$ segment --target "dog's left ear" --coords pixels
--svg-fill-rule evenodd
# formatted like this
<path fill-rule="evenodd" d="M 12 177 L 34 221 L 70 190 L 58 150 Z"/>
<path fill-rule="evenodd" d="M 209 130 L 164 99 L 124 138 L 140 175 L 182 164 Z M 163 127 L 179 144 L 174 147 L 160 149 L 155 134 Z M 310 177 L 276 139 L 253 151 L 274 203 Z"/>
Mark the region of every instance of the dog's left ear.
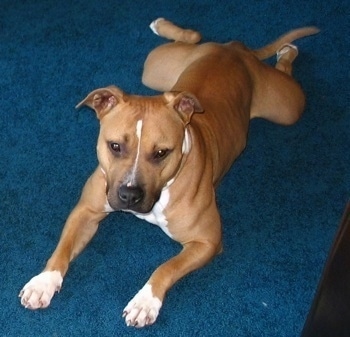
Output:
<path fill-rule="evenodd" d="M 81 105 L 86 105 L 95 110 L 98 119 L 100 120 L 113 108 L 119 103 L 124 100 L 123 99 L 124 94 L 122 90 L 115 86 L 107 86 L 109 87 L 97 89 L 88 94 L 88 96 L 77 105 L 76 108 L 83 106 Z"/>
<path fill-rule="evenodd" d="M 204 112 L 204 111 L 198 99 L 192 94 L 188 92 L 164 92 L 164 96 L 166 100 L 171 107 L 178 112 L 185 125 L 189 124 L 192 116 L 195 113 L 200 113 Z"/>

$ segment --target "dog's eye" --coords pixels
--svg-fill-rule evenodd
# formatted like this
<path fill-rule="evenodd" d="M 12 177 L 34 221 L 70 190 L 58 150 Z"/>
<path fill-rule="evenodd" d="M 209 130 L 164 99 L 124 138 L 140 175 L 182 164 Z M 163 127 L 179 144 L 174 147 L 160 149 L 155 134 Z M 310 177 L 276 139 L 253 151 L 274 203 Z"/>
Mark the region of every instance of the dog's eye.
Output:
<path fill-rule="evenodd" d="M 121 147 L 119 143 L 110 143 L 110 147 L 112 151 L 116 153 L 120 153 L 121 151 Z"/>
<path fill-rule="evenodd" d="M 169 150 L 167 149 L 160 149 L 162 150 L 157 150 L 159 151 L 155 152 L 154 157 L 154 159 L 161 159 L 165 157 L 169 152 Z"/>

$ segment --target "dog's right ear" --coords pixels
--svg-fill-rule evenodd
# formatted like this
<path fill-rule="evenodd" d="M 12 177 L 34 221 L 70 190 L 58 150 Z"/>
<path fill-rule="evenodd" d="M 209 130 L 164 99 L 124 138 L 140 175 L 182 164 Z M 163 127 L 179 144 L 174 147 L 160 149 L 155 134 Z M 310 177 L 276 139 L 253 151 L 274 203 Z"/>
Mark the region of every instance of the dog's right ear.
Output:
<path fill-rule="evenodd" d="M 124 100 L 123 99 L 124 94 L 122 90 L 115 86 L 107 86 L 109 87 L 97 89 L 88 94 L 88 96 L 77 105 L 76 108 L 80 108 L 81 106 L 86 105 L 91 108 L 95 110 L 98 119 L 100 120 L 109 112 L 119 103 Z"/>
<path fill-rule="evenodd" d="M 184 92 L 170 91 L 163 94 L 166 101 L 173 109 L 177 111 L 185 125 L 189 123 L 194 113 L 203 113 L 204 111 L 199 101 L 193 94 L 188 92 Z"/>

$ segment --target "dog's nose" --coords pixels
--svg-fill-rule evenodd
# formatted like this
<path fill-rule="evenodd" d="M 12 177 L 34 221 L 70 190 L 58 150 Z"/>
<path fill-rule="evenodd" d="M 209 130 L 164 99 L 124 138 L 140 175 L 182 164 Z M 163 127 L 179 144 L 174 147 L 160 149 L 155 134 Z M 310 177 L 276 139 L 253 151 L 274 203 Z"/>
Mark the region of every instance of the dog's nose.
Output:
<path fill-rule="evenodd" d="M 129 206 L 133 206 L 140 202 L 144 197 L 144 191 L 138 186 L 133 186 L 121 185 L 118 192 L 119 198 L 120 200 Z"/>

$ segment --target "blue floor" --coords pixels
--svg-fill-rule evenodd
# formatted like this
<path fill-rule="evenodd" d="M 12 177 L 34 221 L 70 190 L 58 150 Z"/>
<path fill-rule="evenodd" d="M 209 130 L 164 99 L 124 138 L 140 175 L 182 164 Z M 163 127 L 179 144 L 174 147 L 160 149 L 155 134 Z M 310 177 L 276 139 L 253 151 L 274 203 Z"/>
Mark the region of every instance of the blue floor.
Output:
<path fill-rule="evenodd" d="M 189 1 L 159 1 L 78 0 L 73 2 L 2 0 L 0 7 L 0 131 L 1 137 L 0 160 L 0 235 L 1 279 L 0 336 L 48 337 L 85 336 L 185 336 L 288 337 L 299 336 L 312 301 L 322 270 L 350 191 L 349 118 L 349 2 L 317 0 L 285 2 L 274 0 L 221 1 L 217 0 Z M 41 269 L 57 243 L 65 218 L 78 199 L 83 184 L 97 164 L 95 149 L 98 126 L 94 113 L 86 109 L 75 111 L 74 107 L 89 91 L 114 83 L 130 93 L 149 94 L 153 92 L 141 85 L 143 61 L 150 50 L 164 41 L 149 30 L 148 24 L 157 17 L 165 17 L 181 25 L 202 31 L 204 41 L 226 42 L 233 39 L 242 41 L 252 48 L 258 48 L 291 29 L 308 25 L 317 25 L 322 33 L 297 41 L 300 53 L 293 73 L 304 89 L 308 99 L 305 114 L 295 126 L 283 127 L 261 120 L 252 120 L 247 148 L 226 176 L 217 193 L 224 231 L 224 252 L 209 265 L 180 281 L 169 293 L 156 324 L 143 330 L 127 328 L 121 316 L 124 306 L 145 282 L 155 267 L 181 249 L 158 229 L 128 214 L 116 213 L 103 222 L 97 235 L 88 247 L 72 265 L 61 290 L 47 310 L 29 311 L 21 307 L 17 295 L 22 286 Z"/>

